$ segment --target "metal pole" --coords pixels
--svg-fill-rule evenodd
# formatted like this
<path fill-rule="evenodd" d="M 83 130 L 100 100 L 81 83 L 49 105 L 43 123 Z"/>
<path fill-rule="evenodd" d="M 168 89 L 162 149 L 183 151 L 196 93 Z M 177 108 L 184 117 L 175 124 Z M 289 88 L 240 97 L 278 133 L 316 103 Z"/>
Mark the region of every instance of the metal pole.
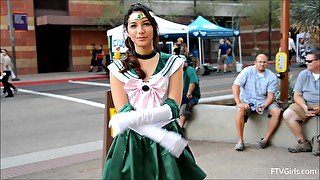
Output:
<path fill-rule="evenodd" d="M 272 9 L 271 0 L 269 0 L 269 50 L 268 52 L 269 60 L 271 60 L 271 53 L 272 53 L 271 49 L 271 45 L 272 37 L 271 39 L 272 33 L 271 25 L 272 21 L 272 18 L 271 20 L 272 16 L 271 11 Z"/>
<path fill-rule="evenodd" d="M 16 64 L 16 59 L 15 42 L 15 38 L 13 26 L 13 18 L 12 9 L 11 0 L 7 0 L 8 12 L 9 27 L 10 39 L 12 51 L 12 56 L 13 70 L 16 75 L 16 79 L 18 79 L 18 76 Z"/>
<path fill-rule="evenodd" d="M 290 4 L 290 0 L 282 0 L 281 22 L 281 31 L 282 37 L 280 47 L 281 47 L 281 51 L 286 53 L 288 56 L 288 42 L 289 34 L 288 36 L 289 30 L 289 18 Z M 288 68 L 289 60 L 287 60 L 287 65 L 286 63 L 287 69 L 285 73 L 284 71 L 284 75 L 285 75 L 283 79 L 281 79 L 280 86 L 281 94 L 280 99 L 282 102 L 286 102 L 288 98 Z"/>
<path fill-rule="evenodd" d="M 193 9 L 194 18 L 196 15 L 196 0 L 194 0 Z"/>

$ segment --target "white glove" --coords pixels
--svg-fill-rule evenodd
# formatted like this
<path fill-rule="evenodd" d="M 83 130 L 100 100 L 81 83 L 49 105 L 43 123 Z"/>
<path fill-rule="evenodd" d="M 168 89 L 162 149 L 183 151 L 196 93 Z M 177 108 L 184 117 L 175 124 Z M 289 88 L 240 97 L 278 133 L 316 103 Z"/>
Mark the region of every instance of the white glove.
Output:
<path fill-rule="evenodd" d="M 171 154 L 177 158 L 181 155 L 182 151 L 184 150 L 188 143 L 185 139 L 181 137 L 181 135 L 171 131 L 168 131 L 168 132 L 165 136 L 159 143 L 161 146 L 168 150 Z"/>
<path fill-rule="evenodd" d="M 133 111 L 120 113 L 113 115 L 110 121 L 108 126 L 113 128 L 113 135 L 116 136 L 116 135 L 121 133 L 127 129 L 127 128 L 149 124 L 153 124 L 157 122 L 168 120 L 172 119 L 172 113 L 170 108 L 169 105 L 165 104 L 165 105 L 158 107 L 141 111 Z"/>

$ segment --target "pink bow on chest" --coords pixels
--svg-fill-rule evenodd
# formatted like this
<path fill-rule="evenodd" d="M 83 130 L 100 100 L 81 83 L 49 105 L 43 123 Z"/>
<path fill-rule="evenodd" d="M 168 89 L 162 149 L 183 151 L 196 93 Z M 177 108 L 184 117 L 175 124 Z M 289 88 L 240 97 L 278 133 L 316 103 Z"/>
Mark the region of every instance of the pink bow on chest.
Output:
<path fill-rule="evenodd" d="M 147 82 L 142 81 L 144 80 L 134 78 L 130 79 L 124 86 L 124 90 L 125 90 L 128 96 L 130 102 L 135 108 L 139 109 L 146 108 L 150 108 L 161 105 L 161 100 L 164 95 L 166 91 L 165 82 L 165 80 L 163 76 L 152 76 L 154 77 Z"/>

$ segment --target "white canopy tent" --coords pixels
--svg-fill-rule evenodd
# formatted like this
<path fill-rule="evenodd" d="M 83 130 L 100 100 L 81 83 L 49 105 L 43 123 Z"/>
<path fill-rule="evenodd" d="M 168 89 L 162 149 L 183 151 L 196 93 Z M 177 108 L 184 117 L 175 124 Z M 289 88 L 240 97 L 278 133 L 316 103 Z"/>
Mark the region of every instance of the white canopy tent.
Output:
<path fill-rule="evenodd" d="M 187 35 L 187 39 L 189 40 L 188 27 L 188 26 L 172 22 L 164 19 L 157 16 L 155 16 L 155 19 L 158 25 L 160 35 L 179 34 L 185 34 Z M 119 26 L 114 28 L 107 31 L 107 34 L 109 42 L 109 48 L 112 52 L 116 52 L 116 47 L 120 47 L 120 52 L 125 52 L 126 48 L 124 43 L 125 39 L 125 33 L 124 35 L 123 24 Z M 188 47 L 189 45 L 189 41 L 187 43 Z"/>

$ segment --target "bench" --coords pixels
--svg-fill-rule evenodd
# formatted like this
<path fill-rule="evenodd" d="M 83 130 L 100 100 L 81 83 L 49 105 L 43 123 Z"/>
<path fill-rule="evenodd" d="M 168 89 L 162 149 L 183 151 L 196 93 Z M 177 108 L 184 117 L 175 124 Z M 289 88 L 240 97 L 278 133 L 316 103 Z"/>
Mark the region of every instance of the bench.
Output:
<path fill-rule="evenodd" d="M 186 138 L 194 140 L 204 140 L 218 142 L 229 142 L 236 143 L 238 139 L 235 125 L 236 111 L 236 107 L 223 105 L 220 104 L 231 102 L 233 98 L 232 94 L 225 96 L 200 99 L 199 104 L 193 107 L 192 111 L 192 115 L 186 127 Z M 266 113 L 262 115 L 254 115 L 249 118 L 244 130 L 244 137 L 245 143 L 254 144 L 264 135 L 267 130 L 269 119 Z M 282 118 L 278 127 L 272 136 L 270 144 L 276 147 L 289 147 L 297 143 L 295 136 L 291 132 Z M 317 134 L 317 121 L 319 117 L 315 117 L 308 120 L 308 122 L 304 125 L 303 130 L 305 137 L 309 140 Z M 218 103 L 220 105 L 211 105 L 214 103 Z"/>

